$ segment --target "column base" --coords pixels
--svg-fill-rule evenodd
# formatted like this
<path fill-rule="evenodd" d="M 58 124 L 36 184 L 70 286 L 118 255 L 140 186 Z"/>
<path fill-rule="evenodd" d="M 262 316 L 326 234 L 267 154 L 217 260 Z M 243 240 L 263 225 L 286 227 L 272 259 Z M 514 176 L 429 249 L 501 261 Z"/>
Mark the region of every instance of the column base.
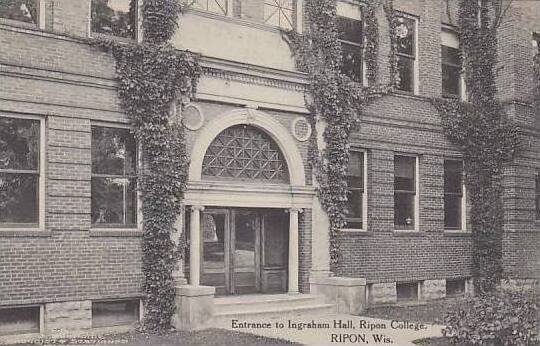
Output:
<path fill-rule="evenodd" d="M 366 280 L 362 278 L 330 277 L 321 277 L 319 278 L 310 278 L 310 293 L 324 296 L 327 303 L 334 304 L 337 313 L 352 314 L 358 314 L 366 308 Z"/>
<path fill-rule="evenodd" d="M 185 330 L 190 331 L 204 329 L 211 327 L 214 310 L 214 303 L 215 287 L 205 286 L 182 285 L 176 287 L 176 312 L 172 322 L 174 327 L 180 330 Z"/>

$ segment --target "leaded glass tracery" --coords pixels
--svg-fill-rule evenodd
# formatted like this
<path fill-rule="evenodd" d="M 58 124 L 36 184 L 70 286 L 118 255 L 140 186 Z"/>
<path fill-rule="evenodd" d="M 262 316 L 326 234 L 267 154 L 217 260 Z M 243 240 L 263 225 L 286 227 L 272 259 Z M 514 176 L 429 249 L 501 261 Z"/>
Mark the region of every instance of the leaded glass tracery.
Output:
<path fill-rule="evenodd" d="M 245 125 L 237 125 L 226 129 L 219 134 L 213 141 L 208 148 L 203 161 L 202 170 L 203 178 L 212 178 L 265 181 L 275 183 L 289 183 L 289 178 L 287 165 L 281 152 L 278 146 L 267 134 L 253 127 Z"/>

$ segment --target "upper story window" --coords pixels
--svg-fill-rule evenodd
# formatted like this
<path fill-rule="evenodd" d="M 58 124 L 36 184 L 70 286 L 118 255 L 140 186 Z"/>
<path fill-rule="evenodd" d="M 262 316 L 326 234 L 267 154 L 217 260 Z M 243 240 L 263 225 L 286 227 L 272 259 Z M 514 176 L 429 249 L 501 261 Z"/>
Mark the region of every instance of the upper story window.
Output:
<path fill-rule="evenodd" d="M 452 97 L 462 97 L 464 87 L 463 79 L 461 75 L 461 68 L 460 57 L 459 40 L 457 34 L 453 31 L 443 28 L 441 31 L 441 45 L 442 79 L 442 90 L 443 96 Z"/>
<path fill-rule="evenodd" d="M 136 185 L 137 161 L 135 140 L 128 129 L 97 126 L 92 126 L 92 142 L 91 146 L 92 160 L 91 193 L 91 212 L 92 226 L 100 228 L 134 228 L 137 224 L 137 198 Z"/>
<path fill-rule="evenodd" d="M 296 28 L 296 0 L 264 0 L 264 23 L 269 25 L 278 27 L 287 30 L 291 30 Z"/>
<path fill-rule="evenodd" d="M 0 18 L 12 20 L 33 24 L 38 24 L 38 8 L 39 0 L 0 0 Z"/>
<path fill-rule="evenodd" d="M 43 202 L 43 195 L 41 189 L 43 182 L 42 143 L 42 120 L 36 119 L 5 117 L 1 116 L 0 121 L 0 228 L 35 228 L 39 226 L 42 220 L 42 216 L 40 212 Z"/>
<path fill-rule="evenodd" d="M 396 31 L 397 57 L 399 80 L 398 89 L 409 92 L 415 92 L 416 87 L 417 51 L 417 35 L 416 33 L 417 23 L 416 19 L 398 14 L 396 19 L 397 23 Z"/>
<path fill-rule="evenodd" d="M 226 0 L 195 0 L 192 5 L 193 8 L 214 13 L 225 15 L 227 15 L 228 11 L 228 1 Z"/>
<path fill-rule="evenodd" d="M 537 173 L 535 179 L 535 202 L 536 216 L 536 220 L 540 220 L 540 173 Z"/>
<path fill-rule="evenodd" d="M 444 160 L 444 225 L 445 229 L 454 230 L 465 230 L 465 203 L 463 177 L 463 162 L 458 160 Z"/>
<path fill-rule="evenodd" d="M 131 39 L 135 38 L 137 24 L 137 0 L 92 0 L 91 5 L 91 31 L 96 33 Z"/>
<path fill-rule="evenodd" d="M 416 218 L 418 205 L 417 180 L 417 163 L 418 157 L 410 156 L 394 155 L 394 224 L 396 230 L 415 230 L 417 225 Z"/>
<path fill-rule="evenodd" d="M 367 195 L 365 190 L 366 180 L 366 153 L 358 151 L 351 151 L 348 167 L 347 181 L 349 193 L 348 194 L 348 213 L 346 219 L 346 228 L 351 229 L 366 230 L 366 217 Z"/>
<path fill-rule="evenodd" d="M 363 28 L 362 15 L 360 6 L 341 2 L 338 2 L 337 11 L 337 27 L 342 50 L 342 72 L 355 80 L 362 82 L 363 78 Z"/>

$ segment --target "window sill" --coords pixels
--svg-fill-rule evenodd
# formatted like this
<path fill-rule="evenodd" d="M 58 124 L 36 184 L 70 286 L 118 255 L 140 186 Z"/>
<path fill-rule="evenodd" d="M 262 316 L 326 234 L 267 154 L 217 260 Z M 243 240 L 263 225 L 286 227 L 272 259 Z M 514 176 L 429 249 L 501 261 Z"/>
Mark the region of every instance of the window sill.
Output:
<path fill-rule="evenodd" d="M 135 229 L 122 229 L 114 228 L 112 229 L 90 229 L 89 233 L 90 237 L 142 237 L 143 233 L 141 230 Z"/>
<path fill-rule="evenodd" d="M 471 231 L 463 230 L 446 230 L 445 228 L 444 233 L 444 235 L 447 236 L 452 237 L 457 236 L 455 237 L 464 236 L 471 236 L 472 234 L 472 232 Z"/>
<path fill-rule="evenodd" d="M 0 229 L 0 238 L 5 237 L 49 237 L 52 235 L 52 231 L 48 230 L 40 229 L 15 229 L 11 228 L 13 229 Z"/>
<path fill-rule="evenodd" d="M 394 236 L 401 237 L 410 237 L 425 236 L 425 233 L 418 230 L 394 230 L 393 233 Z"/>
<path fill-rule="evenodd" d="M 368 231 L 364 229 L 360 229 L 344 228 L 339 231 L 339 233 L 346 235 L 358 235 L 367 236 L 372 234 L 368 232 Z"/>
<path fill-rule="evenodd" d="M 94 39 L 101 39 L 110 40 L 121 43 L 128 44 L 132 44 L 137 43 L 135 39 L 133 38 L 129 38 L 100 33 L 96 32 L 91 32 L 89 36 Z"/>
<path fill-rule="evenodd" d="M 40 30 L 37 24 L 28 22 L 20 21 L 4 18 L 0 18 L 0 24 L 26 29 Z"/>

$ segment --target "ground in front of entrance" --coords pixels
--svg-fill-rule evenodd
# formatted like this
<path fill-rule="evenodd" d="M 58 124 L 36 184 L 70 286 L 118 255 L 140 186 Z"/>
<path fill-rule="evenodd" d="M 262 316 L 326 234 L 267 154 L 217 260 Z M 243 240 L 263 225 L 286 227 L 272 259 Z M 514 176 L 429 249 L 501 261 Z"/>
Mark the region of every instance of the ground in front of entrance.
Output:
<path fill-rule="evenodd" d="M 33 346 L 37 344 L 42 345 L 81 345 L 85 344 L 110 345 L 119 345 L 136 346 L 140 345 L 165 346 L 173 346 L 180 345 L 185 346 L 194 345 L 208 345 L 212 346 L 233 345 L 274 345 L 291 344 L 292 342 L 283 339 L 266 337 L 234 331 L 230 331 L 219 329 L 208 329 L 203 331 L 185 332 L 180 331 L 168 333 L 163 335 L 150 335 L 133 332 L 131 333 L 119 334 L 97 337 L 81 337 L 77 338 L 55 339 L 39 341 L 28 344 L 16 344 L 20 346 L 24 345 Z"/>

